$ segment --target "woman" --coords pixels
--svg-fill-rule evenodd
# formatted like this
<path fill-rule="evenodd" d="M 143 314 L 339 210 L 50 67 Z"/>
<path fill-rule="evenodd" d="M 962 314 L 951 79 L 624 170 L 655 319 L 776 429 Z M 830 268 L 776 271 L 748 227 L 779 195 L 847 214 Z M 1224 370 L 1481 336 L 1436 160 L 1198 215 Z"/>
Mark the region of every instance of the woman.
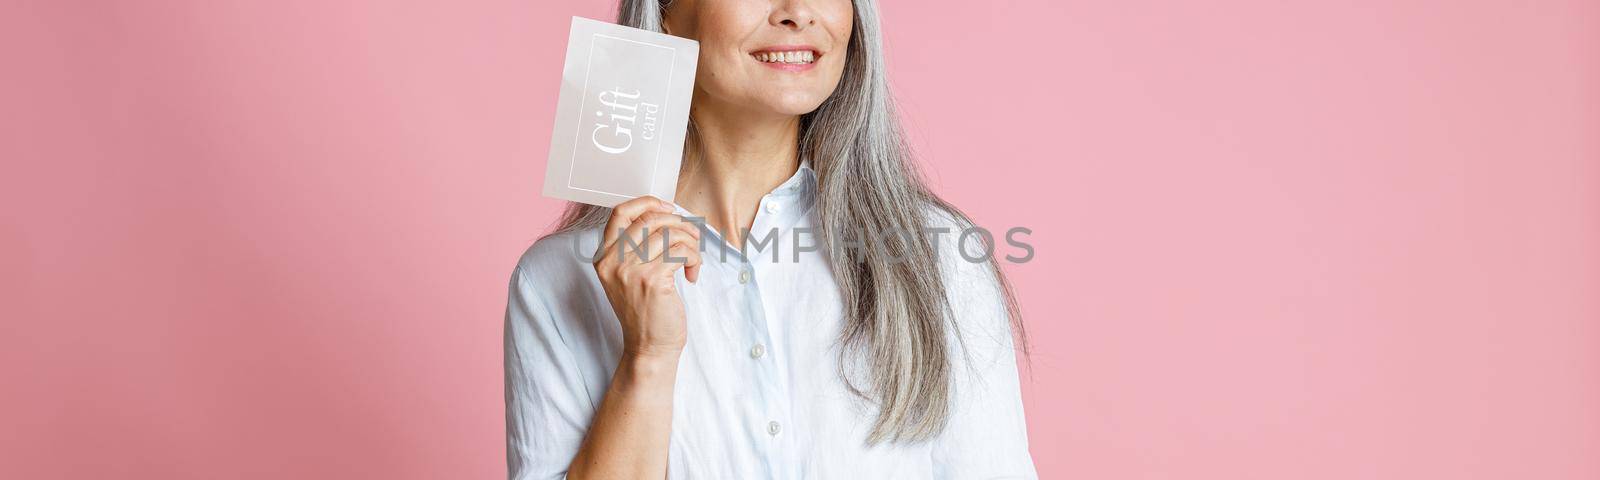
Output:
<path fill-rule="evenodd" d="M 619 23 L 699 40 L 700 52 L 690 136 L 674 205 L 645 196 L 609 209 L 572 205 L 557 232 L 536 242 L 521 259 L 511 280 L 506 332 L 508 462 L 512 478 L 1034 478 L 1020 399 L 1011 320 L 1018 316 L 1002 275 L 979 245 L 956 246 L 956 234 L 971 222 L 926 189 L 908 159 L 889 102 L 874 3 L 869 0 L 622 0 Z M 671 246 L 641 253 L 634 245 Z"/>

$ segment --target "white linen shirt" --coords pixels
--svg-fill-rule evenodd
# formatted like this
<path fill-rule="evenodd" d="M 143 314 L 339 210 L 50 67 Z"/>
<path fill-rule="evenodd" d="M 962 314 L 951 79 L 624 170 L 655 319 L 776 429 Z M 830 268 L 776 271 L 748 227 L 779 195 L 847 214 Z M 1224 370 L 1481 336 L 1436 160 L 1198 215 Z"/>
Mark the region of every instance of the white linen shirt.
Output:
<path fill-rule="evenodd" d="M 951 216 L 931 212 L 935 225 L 952 229 L 938 241 L 940 264 L 962 341 L 950 341 L 952 413 L 943 432 L 933 439 L 922 443 L 866 445 L 865 440 L 877 407 L 851 394 L 840 375 L 839 341 L 844 307 L 824 252 L 794 248 L 795 228 L 805 233 L 817 223 L 812 210 L 817 178 L 807 163 L 794 176 L 762 198 L 751 230 L 756 241 L 772 230 L 778 243 L 758 249 L 751 243 L 748 258 L 710 231 L 697 284 L 686 282 L 680 269 L 677 283 L 687 315 L 688 340 L 680 360 L 674 391 L 668 466 L 669 479 L 1036 479 L 1028 449 L 1017 367 L 1005 308 L 997 282 L 986 264 L 965 261 L 955 250 L 956 225 Z M 521 257 L 511 279 L 504 337 L 509 478 L 516 479 L 562 479 L 585 435 L 618 362 L 622 344 L 620 326 L 589 260 L 602 236 L 597 228 L 548 236 L 538 241 Z M 816 246 L 821 235 L 801 233 L 802 246 Z M 851 375 L 862 383 L 864 368 L 852 364 Z M 694 216 L 680 207 L 677 214 Z"/>

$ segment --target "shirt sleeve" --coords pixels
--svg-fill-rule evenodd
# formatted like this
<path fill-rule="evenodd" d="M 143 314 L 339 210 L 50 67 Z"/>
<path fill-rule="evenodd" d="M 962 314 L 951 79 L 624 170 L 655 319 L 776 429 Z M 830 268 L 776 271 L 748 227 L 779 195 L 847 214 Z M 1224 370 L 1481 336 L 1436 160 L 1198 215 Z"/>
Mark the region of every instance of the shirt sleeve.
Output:
<path fill-rule="evenodd" d="M 951 341 L 952 413 L 943 433 L 935 440 L 932 455 L 936 479 L 1036 479 L 1037 475 L 1029 451 L 1014 343 L 1003 293 L 992 265 L 984 261 L 969 261 L 957 253 L 951 238 L 950 245 L 941 245 L 939 262 L 943 265 L 947 290 L 959 338 Z M 974 236 L 965 247 L 970 258 L 980 258 L 983 250 Z"/>
<path fill-rule="evenodd" d="M 514 271 L 510 284 L 504 335 L 504 355 L 508 477 L 513 480 L 564 478 L 571 461 L 575 456 L 592 418 L 594 407 L 584 388 L 583 380 L 574 355 L 563 340 L 560 330 L 547 304 L 539 294 L 521 266 Z"/>

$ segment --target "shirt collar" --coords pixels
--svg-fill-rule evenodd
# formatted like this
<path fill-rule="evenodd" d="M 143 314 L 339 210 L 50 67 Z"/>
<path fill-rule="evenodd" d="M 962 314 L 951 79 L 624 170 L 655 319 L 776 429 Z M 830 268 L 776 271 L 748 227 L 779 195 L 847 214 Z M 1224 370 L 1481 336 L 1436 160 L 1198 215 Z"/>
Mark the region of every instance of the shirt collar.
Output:
<path fill-rule="evenodd" d="M 804 196 L 814 192 L 817 181 L 817 176 L 808 159 L 803 158 L 795 174 L 771 192 L 772 196 Z"/>

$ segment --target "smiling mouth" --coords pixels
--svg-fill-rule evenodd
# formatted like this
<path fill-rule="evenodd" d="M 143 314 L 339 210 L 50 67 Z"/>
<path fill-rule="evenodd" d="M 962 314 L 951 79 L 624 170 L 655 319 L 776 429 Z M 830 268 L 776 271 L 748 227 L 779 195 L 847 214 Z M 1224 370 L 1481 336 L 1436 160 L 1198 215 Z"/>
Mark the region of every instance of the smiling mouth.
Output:
<path fill-rule="evenodd" d="M 789 50 L 787 51 L 760 51 L 751 53 L 751 56 L 760 62 L 772 64 L 805 65 L 814 63 L 819 56 L 814 50 Z"/>

